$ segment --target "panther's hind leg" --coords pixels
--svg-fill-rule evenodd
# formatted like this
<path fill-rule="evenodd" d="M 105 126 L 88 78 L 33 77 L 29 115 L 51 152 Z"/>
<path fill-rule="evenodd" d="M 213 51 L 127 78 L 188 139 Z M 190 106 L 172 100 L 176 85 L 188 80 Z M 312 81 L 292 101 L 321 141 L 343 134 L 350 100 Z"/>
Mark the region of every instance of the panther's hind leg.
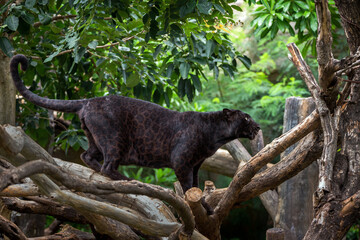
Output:
<path fill-rule="evenodd" d="M 101 168 L 102 165 L 100 163 L 103 159 L 103 155 L 96 145 L 95 141 L 91 133 L 87 128 L 82 118 L 81 121 L 82 125 L 81 126 L 84 131 L 86 136 L 88 140 L 89 147 L 86 151 L 82 153 L 80 157 L 86 165 L 97 172 L 100 172 Z"/>

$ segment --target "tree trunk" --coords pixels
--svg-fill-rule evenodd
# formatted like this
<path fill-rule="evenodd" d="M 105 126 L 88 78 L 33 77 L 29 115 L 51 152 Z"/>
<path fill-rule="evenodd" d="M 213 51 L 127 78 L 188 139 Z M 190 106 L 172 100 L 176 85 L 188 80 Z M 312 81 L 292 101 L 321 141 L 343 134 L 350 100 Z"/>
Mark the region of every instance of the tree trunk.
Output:
<path fill-rule="evenodd" d="M 315 216 L 307 233 L 304 238 L 305 240 L 324 239 L 342 239 L 350 228 L 360 216 L 358 208 L 360 204 L 360 155 L 359 151 L 360 147 L 360 69 L 356 68 L 345 73 L 350 81 L 359 81 L 346 84 L 350 87 L 350 94 L 345 103 L 342 107 L 338 133 L 338 145 L 333 168 L 331 187 L 323 196 L 319 196 L 315 195 Z M 334 0 L 339 11 L 349 46 L 352 55 L 356 53 L 360 45 L 360 1 Z"/>
<path fill-rule="evenodd" d="M 285 230 L 286 239 L 291 240 L 299 240 L 303 238 L 310 224 L 313 217 L 313 210 L 312 197 L 315 190 L 318 177 L 318 167 L 316 162 L 313 163 L 297 175 L 283 183 L 278 187 L 279 199 L 278 211 L 276 218 L 275 227 L 279 227 Z M 284 127 L 283 132 L 286 132 L 295 126 L 311 113 L 315 108 L 314 102 L 312 98 L 303 98 L 291 97 L 286 100 L 284 119 Z M 282 160 L 298 145 L 294 143 L 294 145 L 285 150 L 281 156 Z"/>

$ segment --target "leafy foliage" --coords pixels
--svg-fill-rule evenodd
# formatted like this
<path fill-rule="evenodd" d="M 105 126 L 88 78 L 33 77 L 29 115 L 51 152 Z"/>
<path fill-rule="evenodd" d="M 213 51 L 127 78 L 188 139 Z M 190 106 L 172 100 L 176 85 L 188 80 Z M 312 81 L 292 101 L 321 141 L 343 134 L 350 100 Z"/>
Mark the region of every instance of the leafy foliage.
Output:
<path fill-rule="evenodd" d="M 197 110 L 206 111 L 213 111 L 225 108 L 231 108 L 240 109 L 250 114 L 260 124 L 264 134 L 267 139 L 273 139 L 281 134 L 284 108 L 286 98 L 293 96 L 305 97 L 310 96 L 303 82 L 300 78 L 295 68 L 289 66 L 289 62 L 286 58 L 286 44 L 287 40 L 291 41 L 295 40 L 285 36 L 279 36 L 273 41 L 269 41 L 269 37 L 266 37 L 258 43 L 255 55 L 259 54 L 259 58 L 253 62 L 249 72 L 245 67 L 239 68 L 238 74 L 234 75 L 234 79 L 225 76 L 221 76 L 218 81 L 209 81 L 201 95 L 195 99 L 197 104 L 194 105 Z M 315 60 L 309 62 L 316 64 Z M 211 79 L 211 75 L 207 78 Z M 240 41 L 246 41 L 245 39 Z"/>
<path fill-rule="evenodd" d="M 176 180 L 177 182 L 176 176 L 173 170 L 169 168 L 154 169 L 150 168 L 141 167 L 133 166 L 120 166 L 119 169 L 121 173 L 130 178 L 141 181 L 145 183 L 149 183 L 158 185 L 169 188 L 173 188 L 173 184 Z"/>
<path fill-rule="evenodd" d="M 192 101 L 197 91 L 202 91 L 201 78 L 205 77 L 204 70 L 206 66 L 218 76 L 221 68 L 228 75 L 233 76 L 237 65 L 235 59 L 239 59 L 249 66 L 247 58 L 234 49 L 228 38 L 228 32 L 224 26 L 229 23 L 234 23 L 233 17 L 234 9 L 239 10 L 234 1 L 212 0 L 165 0 L 135 1 L 131 0 L 121 1 L 67 1 L 59 0 L 45 1 L 27 0 L 16 4 L 9 1 L 0 8 L 0 34 L 0 49 L 10 57 L 15 53 L 21 53 L 31 58 L 30 67 L 23 77 L 26 85 L 31 86 L 31 90 L 40 95 L 58 99 L 74 99 L 95 97 L 110 94 L 119 94 L 143 99 L 170 106 L 171 100 L 175 95 Z M 36 125 L 27 125 L 28 128 L 34 127 L 31 131 L 39 129 Z M 72 119 L 72 115 L 65 114 L 65 118 Z M 46 140 L 46 135 L 37 136 L 32 135 Z M 21 114 L 28 114 L 28 111 L 20 111 Z M 34 106 L 29 105 L 36 113 Z M 26 115 L 19 118 L 25 119 Z"/>
<path fill-rule="evenodd" d="M 291 0 L 282 0 L 278 1 L 272 0 L 262 0 L 258 1 L 254 0 L 246 0 L 250 4 L 259 4 L 253 13 L 254 19 L 251 24 L 255 30 L 255 34 L 262 38 L 269 35 L 271 39 L 275 38 L 279 31 L 284 32 L 288 32 L 294 37 L 296 33 L 298 37 L 298 44 L 305 43 L 302 51 L 305 56 L 309 48 L 313 54 L 316 55 L 317 20 L 314 1 L 306 0 L 307 1 Z M 340 27 L 340 19 L 334 1 L 329 1 L 333 29 Z"/>

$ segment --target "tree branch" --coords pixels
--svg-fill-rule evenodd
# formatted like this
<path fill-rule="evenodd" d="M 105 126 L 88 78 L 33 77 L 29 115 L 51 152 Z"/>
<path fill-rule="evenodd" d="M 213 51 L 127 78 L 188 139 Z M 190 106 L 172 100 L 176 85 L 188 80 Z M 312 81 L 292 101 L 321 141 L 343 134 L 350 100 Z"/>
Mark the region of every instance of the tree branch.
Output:
<path fill-rule="evenodd" d="M 52 17 L 51 21 L 55 21 L 69 19 L 75 18 L 78 16 L 76 15 L 67 15 L 65 16 L 59 15 Z M 41 22 L 37 22 L 33 24 L 33 28 L 34 26 L 35 28 L 40 26 L 43 25 Z"/>
<path fill-rule="evenodd" d="M 228 214 L 233 206 L 236 202 L 239 194 L 244 186 L 250 182 L 252 178 L 259 170 L 287 148 L 304 137 L 305 136 L 312 131 L 315 130 L 318 125 L 319 120 L 319 116 L 315 111 L 310 115 L 301 123 L 289 131 L 285 133 L 281 136 L 275 139 L 271 143 L 266 146 L 258 153 L 253 157 L 250 160 L 247 164 L 239 168 L 231 183 L 229 187 L 222 197 L 219 203 L 215 209 L 215 213 L 213 217 L 218 217 L 222 221 Z"/>
<path fill-rule="evenodd" d="M 253 198 L 268 190 L 273 189 L 281 183 L 294 176 L 300 172 L 321 156 L 322 148 L 323 144 L 320 135 L 322 134 L 313 133 L 312 134 L 303 139 L 301 143 L 288 155 L 281 161 L 262 172 L 255 175 L 249 183 L 245 185 L 237 197 L 236 205 Z M 227 189 L 218 189 L 210 196 L 208 203 L 212 206 L 217 205 L 226 190 Z"/>
<path fill-rule="evenodd" d="M 320 115 L 321 123 L 324 134 L 324 147 L 319 167 L 319 185 L 317 193 L 318 200 L 324 196 L 325 192 L 329 192 L 331 188 L 331 182 L 333 178 L 333 168 L 337 149 L 338 127 L 340 116 L 340 108 L 341 107 L 337 106 L 335 112 L 334 117 L 331 116 L 331 112 L 323 98 L 320 95 L 320 90 L 312 73 L 309 67 L 304 60 L 299 50 L 295 44 L 293 43 L 287 45 L 288 48 L 292 56 L 292 60 L 306 84 L 314 99 L 318 111 Z"/>
<path fill-rule="evenodd" d="M 22 213 L 42 214 L 54 216 L 56 218 L 60 220 L 66 221 L 70 221 L 85 224 L 89 222 L 81 215 L 76 212 L 73 208 L 61 205 L 51 200 L 42 198 L 34 198 L 31 200 L 20 200 L 19 198 L 15 198 L 3 197 L 2 202 L 6 205 L 9 210 L 16 211 Z"/>
<path fill-rule="evenodd" d="M 13 240 L 25 240 L 27 239 L 25 235 L 19 228 L 17 225 L 0 215 L 0 232 L 2 233 L 10 239 Z"/>
<path fill-rule="evenodd" d="M 319 84 L 321 88 L 324 92 L 328 92 L 328 87 L 331 85 L 334 78 L 334 72 L 332 48 L 331 20 L 331 16 L 328 7 L 328 0 L 315 0 L 315 4 L 318 21 L 318 35 L 316 45 L 318 57 L 317 58 L 319 66 Z"/>

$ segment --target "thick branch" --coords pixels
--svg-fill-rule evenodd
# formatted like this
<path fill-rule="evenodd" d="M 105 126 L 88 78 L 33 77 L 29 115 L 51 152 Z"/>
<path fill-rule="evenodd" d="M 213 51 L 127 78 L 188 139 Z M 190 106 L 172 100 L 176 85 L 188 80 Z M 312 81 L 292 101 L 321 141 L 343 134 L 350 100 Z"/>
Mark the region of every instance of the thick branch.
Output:
<path fill-rule="evenodd" d="M 329 87 L 332 83 L 334 77 L 333 60 L 332 47 L 331 20 L 330 12 L 328 8 L 328 0 L 315 0 L 315 4 L 318 21 L 318 35 L 316 45 L 318 57 L 317 58 L 319 66 L 319 84 L 323 92 L 327 92 Z"/>
<path fill-rule="evenodd" d="M 71 189 L 98 194 L 108 194 L 118 192 L 146 195 L 150 197 L 155 197 L 168 202 L 176 209 L 183 220 L 185 224 L 185 229 L 190 235 L 194 228 L 194 220 L 189 207 L 183 200 L 170 190 L 162 188 L 158 186 L 153 186 L 135 181 L 128 182 L 126 181 L 120 181 L 105 183 L 96 183 L 86 182 L 79 178 L 67 174 L 63 172 L 57 167 L 47 162 L 40 160 L 36 160 L 22 165 L 17 168 L 5 171 L 3 171 L 0 177 L 0 190 L 13 183 L 17 183 L 24 178 L 39 173 L 45 173 L 58 181 L 62 182 L 63 185 Z M 134 222 L 133 215 L 125 211 L 121 214 L 126 214 L 119 218 L 125 223 L 138 225 L 136 227 L 140 230 L 147 231 L 144 233 L 154 235 L 154 233 L 145 227 L 142 230 L 138 224 L 139 223 L 154 227 L 159 223 L 149 220 L 144 219 L 145 223 L 139 220 Z M 83 202 L 87 200 L 74 194 L 78 201 L 73 202 Z M 167 227 L 171 229 L 177 225 L 169 224 L 170 226 L 164 224 L 163 228 Z M 159 233 L 164 236 L 164 234 L 161 230 Z M 118 209 L 118 213 L 123 210 Z M 193 224 L 187 227 L 187 224 Z M 127 215 L 127 219 L 123 219 Z M 59 194 L 60 197 L 63 194 Z"/>
<path fill-rule="evenodd" d="M 337 106 L 335 112 L 334 117 L 331 116 L 331 113 L 325 101 L 320 95 L 320 91 L 315 79 L 309 67 L 303 59 L 299 50 L 295 44 L 292 43 L 287 46 L 292 56 L 292 60 L 309 89 L 315 101 L 316 107 L 320 114 L 321 124 L 324 134 L 324 146 L 322 157 L 320 161 L 319 174 L 319 183 L 318 198 L 321 199 L 325 192 L 329 192 L 331 187 L 331 183 L 333 176 L 333 169 L 335 156 L 337 149 L 338 127 L 339 120 L 340 114 L 340 108 L 341 107 Z"/>
<path fill-rule="evenodd" d="M 19 184 L 11 185 L 0 191 L 0 196 L 11 197 L 21 197 L 32 196 L 36 196 L 40 195 L 40 193 L 39 189 L 35 184 L 29 183 L 25 183 L 23 184 Z"/>
<path fill-rule="evenodd" d="M 252 179 L 241 191 L 237 197 L 236 205 L 253 198 L 268 190 L 273 189 L 281 183 L 294 176 L 300 172 L 320 157 L 322 150 L 322 142 L 318 134 L 313 133 L 307 137 L 288 155 L 281 161 L 262 172 L 255 175 Z M 216 205 L 220 200 L 226 190 L 227 189 L 217 189 L 211 196 L 207 202 L 212 206 Z"/>
<path fill-rule="evenodd" d="M 285 150 L 290 146 L 301 139 L 309 133 L 314 130 L 318 127 L 319 120 L 319 116 L 315 111 L 310 115 L 301 123 L 289 131 L 278 138 L 274 139 L 273 142 L 264 147 L 260 152 L 253 157 L 251 159 L 248 163 L 239 169 L 236 174 L 228 189 L 223 196 L 219 203 L 215 209 L 215 216 L 219 218 L 222 221 L 228 214 L 233 206 L 236 202 L 239 194 L 244 186 L 250 182 L 252 178 L 256 173 L 258 171 L 275 157 Z"/>
<path fill-rule="evenodd" d="M 87 240 L 95 240 L 96 238 L 91 233 L 83 232 L 68 225 L 65 225 L 60 232 L 59 232 L 55 234 L 41 237 L 37 237 L 29 239 L 30 240 L 72 240 L 76 239 Z"/>
<path fill-rule="evenodd" d="M 51 200 L 47 199 L 36 198 L 32 200 L 21 200 L 17 198 L 13 198 L 3 197 L 2 202 L 6 205 L 8 209 L 22 213 L 42 214 L 49 215 L 53 216 L 60 220 L 69 221 L 83 224 L 88 223 L 86 219 L 81 215 L 76 212 L 73 208 L 61 205 Z M 41 202 L 36 202 L 37 199 Z"/>
<path fill-rule="evenodd" d="M 10 239 L 13 240 L 25 240 L 27 239 L 23 232 L 19 229 L 17 225 L 0 215 L 0 233 L 2 233 Z"/>

